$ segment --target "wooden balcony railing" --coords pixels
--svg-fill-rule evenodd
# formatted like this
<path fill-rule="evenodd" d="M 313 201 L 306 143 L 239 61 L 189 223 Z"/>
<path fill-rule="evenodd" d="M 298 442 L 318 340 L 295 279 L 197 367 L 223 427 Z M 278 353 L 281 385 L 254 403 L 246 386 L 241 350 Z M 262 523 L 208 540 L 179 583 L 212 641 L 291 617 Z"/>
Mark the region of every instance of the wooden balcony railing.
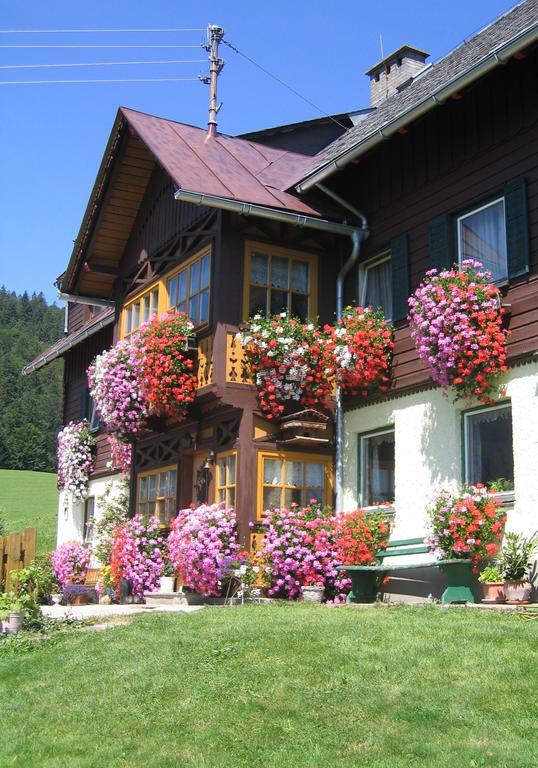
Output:
<path fill-rule="evenodd" d="M 214 336 L 209 336 L 200 340 L 197 346 L 197 372 L 198 388 L 201 388 L 213 382 L 213 352 Z"/>
<path fill-rule="evenodd" d="M 237 329 L 233 326 L 223 326 L 218 326 L 215 335 L 205 337 L 195 343 L 196 355 L 196 374 L 199 389 L 211 384 L 221 385 L 226 384 L 237 384 L 252 385 L 253 381 L 248 370 L 243 349 L 236 337 Z"/>
<path fill-rule="evenodd" d="M 242 345 L 236 338 L 236 332 L 227 331 L 226 336 L 226 383 L 253 384 L 253 381 L 249 373 L 246 363 L 245 355 Z"/>

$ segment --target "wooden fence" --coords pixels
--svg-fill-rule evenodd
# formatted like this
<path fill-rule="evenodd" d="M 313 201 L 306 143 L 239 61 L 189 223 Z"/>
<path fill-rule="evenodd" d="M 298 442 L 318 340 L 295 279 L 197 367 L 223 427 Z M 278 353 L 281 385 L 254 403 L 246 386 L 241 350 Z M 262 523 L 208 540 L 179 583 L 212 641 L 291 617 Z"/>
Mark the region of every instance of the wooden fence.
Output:
<path fill-rule="evenodd" d="M 23 533 L 14 532 L 10 533 L 5 536 L 0 536 L 0 583 L 2 583 L 5 591 L 9 591 L 10 581 L 10 575 L 11 571 L 20 569 L 28 566 L 35 556 L 36 548 L 36 528 L 26 528 Z"/>

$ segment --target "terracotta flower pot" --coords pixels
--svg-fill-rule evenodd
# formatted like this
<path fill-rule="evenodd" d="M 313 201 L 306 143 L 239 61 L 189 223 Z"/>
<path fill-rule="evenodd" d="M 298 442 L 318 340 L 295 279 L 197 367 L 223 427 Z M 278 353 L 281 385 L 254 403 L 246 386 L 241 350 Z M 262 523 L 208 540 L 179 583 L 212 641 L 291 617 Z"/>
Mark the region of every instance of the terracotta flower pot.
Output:
<path fill-rule="evenodd" d="M 504 586 L 503 582 L 497 583 L 482 583 L 483 594 L 482 603 L 505 603 Z"/>
<path fill-rule="evenodd" d="M 311 585 L 302 587 L 302 598 L 304 602 L 314 602 L 318 603 L 322 602 L 322 600 L 324 593 L 324 587 Z"/>
<path fill-rule="evenodd" d="M 530 602 L 532 590 L 532 583 L 527 581 L 504 581 L 504 589 L 506 602 L 510 604 L 526 604 Z"/>
<path fill-rule="evenodd" d="M 89 596 L 84 594 L 79 595 L 75 595 L 70 599 L 69 604 L 73 606 L 81 606 L 89 604 Z"/>

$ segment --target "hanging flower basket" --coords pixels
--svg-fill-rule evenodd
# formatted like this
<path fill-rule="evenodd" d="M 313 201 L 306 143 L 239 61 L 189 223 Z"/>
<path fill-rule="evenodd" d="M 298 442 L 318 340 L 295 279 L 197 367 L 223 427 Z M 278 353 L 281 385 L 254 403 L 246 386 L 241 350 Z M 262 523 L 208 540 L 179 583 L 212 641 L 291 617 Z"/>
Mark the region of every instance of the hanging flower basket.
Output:
<path fill-rule="evenodd" d="M 143 370 L 142 361 L 138 351 L 138 338 L 120 341 L 110 349 L 97 356 L 87 372 L 91 396 L 107 431 L 113 433 L 120 439 L 128 439 L 137 435 L 144 427 L 148 411 L 143 389 Z"/>
<path fill-rule="evenodd" d="M 349 307 L 344 310 L 342 318 L 336 326 L 325 326 L 327 363 L 326 368 L 328 376 L 336 378 L 336 382 L 346 394 L 364 396 L 375 391 L 385 392 L 389 389 L 391 356 L 393 347 L 392 335 L 394 329 L 386 320 L 381 309 Z"/>
<path fill-rule="evenodd" d="M 502 328 L 503 309 L 500 304 L 499 290 L 491 282 L 491 274 L 482 268 L 481 263 L 473 260 L 465 260 L 462 265 L 439 273 L 434 269 L 426 273 L 426 278 L 409 300 L 411 333 L 421 358 L 429 367 L 432 379 L 446 391 L 451 385 L 459 397 L 467 398 L 475 396 L 485 403 L 490 403 L 497 377 L 506 369 L 506 343 L 508 332 Z"/>
<path fill-rule="evenodd" d="M 258 314 L 247 321 L 246 328 L 238 333 L 237 337 L 244 348 L 247 364 L 256 384 L 260 408 L 268 419 L 278 419 L 290 405 L 316 406 L 327 407 L 332 391 L 332 380 L 326 374 L 324 341 L 315 323 L 302 323 L 299 319 L 287 317 L 286 312 L 267 319 Z"/>
<path fill-rule="evenodd" d="M 85 419 L 79 422 L 69 422 L 59 433 L 57 439 L 58 483 L 58 488 L 65 491 L 75 500 L 83 500 L 86 496 L 89 476 L 93 469 L 93 450 L 95 442 L 88 429 L 88 423 Z"/>
<path fill-rule="evenodd" d="M 155 318 L 142 328 L 140 336 L 139 355 L 142 363 L 144 387 L 149 412 L 156 415 L 164 415 L 179 420 L 185 418 L 188 408 L 194 401 L 197 384 L 192 353 L 189 349 L 189 343 L 194 325 L 184 313 L 169 313 Z"/>

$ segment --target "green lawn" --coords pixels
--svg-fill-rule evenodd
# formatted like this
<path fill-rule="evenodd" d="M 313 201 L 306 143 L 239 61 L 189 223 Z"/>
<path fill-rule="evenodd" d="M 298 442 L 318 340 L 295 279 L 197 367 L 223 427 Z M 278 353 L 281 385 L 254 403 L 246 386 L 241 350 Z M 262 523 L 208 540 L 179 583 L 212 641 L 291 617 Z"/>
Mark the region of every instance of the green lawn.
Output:
<path fill-rule="evenodd" d="M 0 515 L 6 526 L 6 531 L 22 531 L 27 527 L 37 527 L 37 552 L 48 552 L 56 546 L 56 530 L 58 494 L 56 483 L 56 474 L 39 472 L 0 469 Z"/>
<path fill-rule="evenodd" d="M 538 752 L 537 715 L 538 621 L 462 608 L 380 606 L 364 609 L 288 604 L 207 609 L 191 615 L 159 614 L 136 616 L 131 624 L 98 633 L 77 630 L 28 651 L 0 657 L 0 765 L 30 768 L 149 767 L 162 768 L 320 768 L 324 767 L 415 768 L 528 768 L 535 764 Z"/>

